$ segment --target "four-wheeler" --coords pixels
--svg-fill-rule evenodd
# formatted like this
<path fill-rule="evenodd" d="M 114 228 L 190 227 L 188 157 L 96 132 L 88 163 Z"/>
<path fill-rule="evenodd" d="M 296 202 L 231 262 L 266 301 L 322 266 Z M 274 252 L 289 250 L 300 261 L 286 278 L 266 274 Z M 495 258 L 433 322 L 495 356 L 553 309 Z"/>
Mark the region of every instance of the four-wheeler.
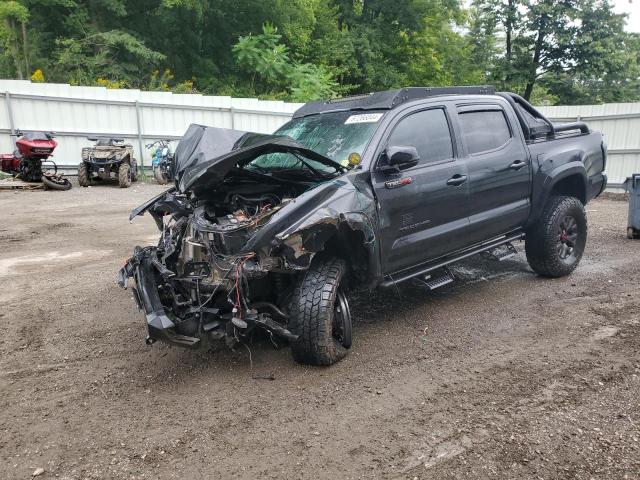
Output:
<path fill-rule="evenodd" d="M 108 137 L 90 137 L 87 139 L 97 143 L 92 147 L 86 147 L 82 149 L 82 161 L 78 167 L 78 182 L 80 186 L 88 187 L 94 179 L 108 180 L 116 177 L 120 187 L 125 189 L 138 180 L 137 162 L 135 158 L 132 145 L 124 143 L 124 139 Z"/>
<path fill-rule="evenodd" d="M 170 150 L 170 140 L 159 140 L 150 144 L 146 145 L 146 148 L 152 148 L 156 147 L 152 155 L 152 162 L 153 176 L 158 184 L 166 184 L 174 179 L 173 172 L 174 155 Z"/>
<path fill-rule="evenodd" d="M 72 186 L 69 180 L 62 175 L 57 173 L 57 165 L 50 158 L 57 145 L 52 132 L 29 131 L 18 131 L 16 133 L 16 149 L 13 154 L 3 154 L 0 159 L 2 171 L 13 175 L 27 182 L 43 182 L 46 188 L 58 190 L 69 190 Z M 53 166 L 53 172 L 47 169 L 43 172 L 43 163 Z"/>
<path fill-rule="evenodd" d="M 588 237 L 584 205 L 604 190 L 607 151 L 602 135 L 581 122 L 554 125 L 520 96 L 486 87 L 409 88 L 303 105 L 273 136 L 191 125 L 176 149 L 174 186 L 131 212 L 130 219 L 149 211 L 161 233 L 157 245 L 138 247 L 120 271 L 119 282 L 123 288 L 134 278 L 133 296 L 146 317 L 149 344 L 157 340 L 195 349 L 222 338 L 230 345 L 248 341 L 256 328 L 289 340 L 295 361 L 327 366 L 341 359 L 352 345 L 352 326 L 347 294 L 353 288 L 398 288 L 408 279 L 418 279 L 431 290 L 454 280 L 447 266 L 481 252 L 501 259 L 514 253 L 513 241 L 524 239 L 526 257 L 533 271 L 544 277 L 568 276 L 580 262 Z"/>

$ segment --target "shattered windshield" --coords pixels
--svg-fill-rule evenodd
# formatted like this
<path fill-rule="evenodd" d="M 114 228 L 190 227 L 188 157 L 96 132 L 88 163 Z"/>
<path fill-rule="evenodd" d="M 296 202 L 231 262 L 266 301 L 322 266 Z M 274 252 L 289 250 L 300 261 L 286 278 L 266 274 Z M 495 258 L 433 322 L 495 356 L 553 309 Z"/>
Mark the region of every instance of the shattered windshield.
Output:
<path fill-rule="evenodd" d="M 279 135 L 288 136 L 310 149 L 344 166 L 348 165 L 349 156 L 353 153 L 362 154 L 383 115 L 383 112 L 356 113 L 347 111 L 314 115 L 292 120 L 279 129 L 275 134 Z M 335 172 L 334 168 L 306 158 L 303 162 L 296 155 L 289 153 L 274 153 L 260 156 L 247 166 L 262 170 L 274 170 L 303 169 L 309 166 L 321 172 Z"/>

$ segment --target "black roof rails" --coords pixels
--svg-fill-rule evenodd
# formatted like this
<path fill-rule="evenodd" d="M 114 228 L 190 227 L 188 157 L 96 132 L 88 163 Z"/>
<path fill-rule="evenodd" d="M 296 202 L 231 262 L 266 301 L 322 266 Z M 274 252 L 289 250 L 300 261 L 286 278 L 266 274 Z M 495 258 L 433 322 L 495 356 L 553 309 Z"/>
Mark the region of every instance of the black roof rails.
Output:
<path fill-rule="evenodd" d="M 294 113 L 293 118 L 297 118 L 319 113 L 350 110 L 388 110 L 410 101 L 429 97 L 445 95 L 474 95 L 495 94 L 495 87 L 488 85 L 483 86 L 426 87 L 413 87 L 359 95 L 323 101 L 319 101 L 307 103 Z"/>

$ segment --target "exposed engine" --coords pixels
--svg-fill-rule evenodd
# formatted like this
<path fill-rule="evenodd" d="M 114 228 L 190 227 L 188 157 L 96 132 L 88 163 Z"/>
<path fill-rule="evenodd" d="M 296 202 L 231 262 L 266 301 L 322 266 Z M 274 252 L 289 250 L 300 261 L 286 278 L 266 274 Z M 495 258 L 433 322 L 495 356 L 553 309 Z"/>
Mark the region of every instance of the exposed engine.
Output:
<path fill-rule="evenodd" d="M 266 278 L 270 271 L 277 270 L 277 259 L 258 257 L 255 252 L 241 252 L 252 235 L 270 220 L 272 215 L 292 200 L 292 196 L 268 192 L 256 194 L 229 193 L 221 198 L 209 198 L 192 203 L 185 197 L 177 195 L 169 201 L 154 208 L 162 228 L 162 235 L 156 252 L 157 260 L 154 264 L 159 273 L 157 280 L 162 304 L 175 314 L 174 321 L 178 334 L 193 335 L 202 328 L 214 338 L 233 338 L 228 329 L 231 324 L 241 331 L 247 327 L 247 322 L 267 324 L 273 332 L 279 327 L 272 317 L 283 320 L 285 316 L 274 303 L 279 297 L 271 279 Z"/>
<path fill-rule="evenodd" d="M 253 197 L 232 194 L 226 209 L 218 206 L 205 207 L 205 218 L 211 219 L 210 238 L 213 250 L 222 255 L 233 255 L 239 252 L 254 231 L 266 222 L 272 214 L 288 202 L 290 198 L 281 199 L 272 194 Z M 226 211 L 230 206 L 231 212 L 220 216 L 218 214 Z"/>

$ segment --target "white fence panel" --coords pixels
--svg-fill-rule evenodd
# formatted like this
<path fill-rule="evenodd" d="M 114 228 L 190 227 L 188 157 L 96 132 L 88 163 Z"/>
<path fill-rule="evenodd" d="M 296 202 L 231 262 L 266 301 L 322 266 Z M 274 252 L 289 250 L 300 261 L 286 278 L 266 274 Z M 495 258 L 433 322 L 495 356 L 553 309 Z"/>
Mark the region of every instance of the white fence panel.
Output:
<path fill-rule="evenodd" d="M 98 135 L 107 135 L 124 138 L 134 145 L 136 155 L 146 167 L 150 165 L 151 153 L 143 145 L 159 139 L 178 140 L 192 122 L 225 128 L 233 128 L 270 134 L 289 120 L 292 114 L 300 105 L 274 101 L 213 96 L 173 94 L 168 92 L 145 92 L 138 90 L 110 90 L 100 87 L 79 87 L 62 84 L 36 84 L 26 81 L 0 80 L 0 152 L 11 152 L 14 148 L 14 140 L 10 135 L 14 129 L 52 131 L 56 133 L 58 145 L 53 158 L 57 165 L 74 168 L 80 161 L 81 149 L 92 144 L 86 137 Z"/>
<path fill-rule="evenodd" d="M 539 107 L 539 110 L 552 120 L 558 122 L 570 122 L 578 120 L 585 121 L 594 130 L 601 131 L 604 135 L 608 148 L 608 158 L 607 171 L 610 186 L 614 188 L 622 183 L 625 179 L 633 173 L 640 173 L 640 103 L 614 103 L 614 104 L 570 106 Z"/>
<path fill-rule="evenodd" d="M 133 144 L 139 160 L 148 167 L 151 153 L 143 145 L 158 139 L 179 139 L 188 126 L 192 123 L 264 133 L 271 133 L 289 120 L 292 114 L 301 104 L 217 96 L 190 95 L 118 89 L 111 90 L 100 87 L 82 87 L 63 84 L 36 84 L 28 81 L 0 80 L 0 152 L 11 152 L 14 148 L 10 133 L 15 129 L 56 131 L 59 145 L 55 153 L 55 161 L 62 166 L 75 167 L 79 163 L 81 148 L 92 144 L 85 137 L 93 135 L 109 135 L 122 137 Z M 607 171 L 611 185 L 620 185 L 630 174 L 640 172 L 640 102 L 598 105 L 540 107 L 541 111 L 552 120 L 559 122 L 582 120 L 587 122 L 592 129 L 604 132 L 609 149 Z"/>

